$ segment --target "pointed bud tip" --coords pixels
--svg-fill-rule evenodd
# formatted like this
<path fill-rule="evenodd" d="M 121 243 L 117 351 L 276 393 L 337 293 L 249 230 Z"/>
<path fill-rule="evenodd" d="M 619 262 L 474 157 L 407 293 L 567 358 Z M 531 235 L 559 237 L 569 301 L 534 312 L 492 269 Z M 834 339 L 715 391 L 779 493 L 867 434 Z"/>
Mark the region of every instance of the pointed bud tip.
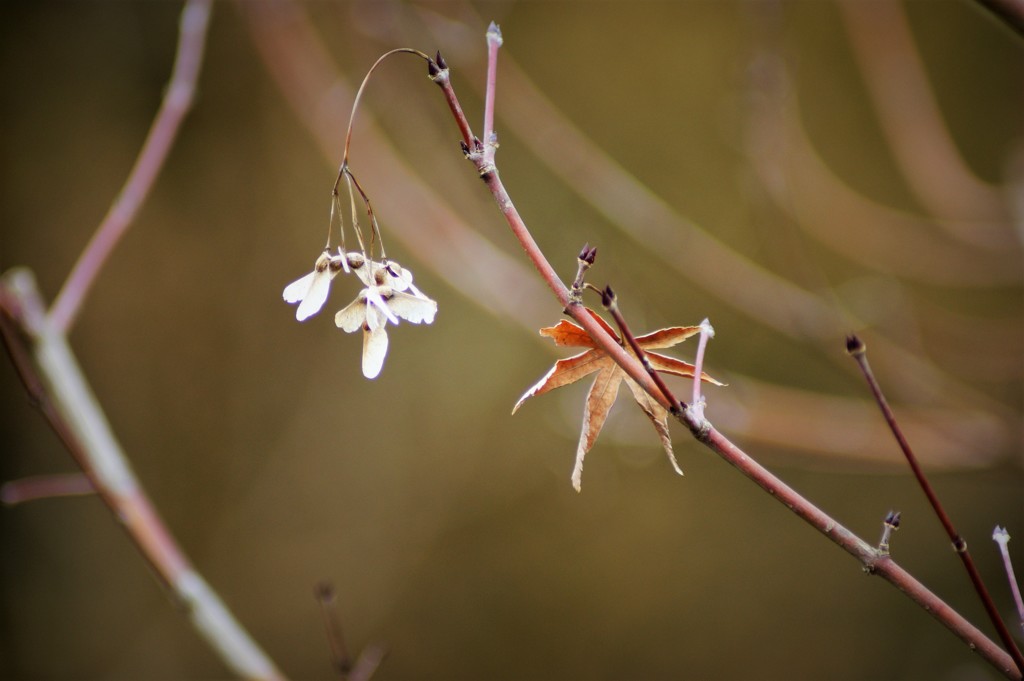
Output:
<path fill-rule="evenodd" d="M 589 247 L 589 243 L 586 243 L 578 256 L 578 259 L 590 265 L 593 265 L 596 259 L 597 247 Z"/>
<path fill-rule="evenodd" d="M 863 354 L 866 350 L 866 346 L 856 334 L 851 334 L 846 337 L 846 349 L 849 354 L 855 356 Z"/>
<path fill-rule="evenodd" d="M 610 286 L 606 286 L 602 293 L 602 304 L 606 307 L 612 306 L 615 302 L 616 297 L 614 292 Z"/>
<path fill-rule="evenodd" d="M 491 21 L 488 27 L 486 35 L 489 42 L 496 42 L 499 47 L 503 42 L 503 37 L 499 25 L 492 21 Z"/>
<path fill-rule="evenodd" d="M 448 67 L 446 61 L 443 57 L 439 50 L 435 54 L 435 59 L 437 66 L 441 69 L 447 69 Z"/>

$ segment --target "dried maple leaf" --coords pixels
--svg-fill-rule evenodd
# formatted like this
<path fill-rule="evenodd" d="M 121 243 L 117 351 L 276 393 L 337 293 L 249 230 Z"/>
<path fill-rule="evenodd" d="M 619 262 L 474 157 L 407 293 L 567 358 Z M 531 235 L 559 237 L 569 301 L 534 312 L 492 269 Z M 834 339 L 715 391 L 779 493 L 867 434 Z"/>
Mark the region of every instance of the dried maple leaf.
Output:
<path fill-rule="evenodd" d="M 584 329 L 569 321 L 562 320 L 555 326 L 540 329 L 540 334 L 551 338 L 557 345 L 589 348 L 585 352 L 556 362 L 550 371 L 521 397 L 513 409 L 513 415 L 526 399 L 572 383 L 592 373 L 598 373 L 588 393 L 572 479 L 573 487 L 580 492 L 583 460 L 586 454 L 594 444 L 617 396 L 620 384 L 624 380 L 636 401 L 653 424 L 671 463 L 676 471 L 683 475 L 674 457 L 667 421 L 668 410 L 649 395 L 616 363 L 598 346 Z M 673 346 L 700 332 L 699 326 L 665 328 L 636 338 L 653 369 L 678 376 L 694 377 L 694 366 L 686 362 L 650 351 Z M 622 340 L 600 316 L 588 308 L 587 312 L 622 346 Z M 723 385 L 703 372 L 701 380 L 718 385 Z M 623 348 L 630 354 L 635 356 L 627 343 Z"/>

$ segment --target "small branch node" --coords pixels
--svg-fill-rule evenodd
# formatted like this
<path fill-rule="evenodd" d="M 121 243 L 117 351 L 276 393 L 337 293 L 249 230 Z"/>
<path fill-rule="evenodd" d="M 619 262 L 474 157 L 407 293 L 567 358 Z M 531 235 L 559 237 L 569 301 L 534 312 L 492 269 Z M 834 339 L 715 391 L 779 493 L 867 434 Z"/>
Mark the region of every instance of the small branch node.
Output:
<path fill-rule="evenodd" d="M 578 270 L 575 278 L 571 286 L 569 294 L 570 304 L 582 304 L 582 294 L 585 284 L 584 282 L 585 274 L 594 263 L 596 258 L 596 247 L 592 248 L 586 243 L 578 256 Z"/>
<path fill-rule="evenodd" d="M 680 403 L 688 425 L 695 438 L 702 442 L 708 441 L 712 426 L 705 416 L 704 411 L 706 405 L 704 397 L 700 396 L 698 400 L 688 405 Z"/>

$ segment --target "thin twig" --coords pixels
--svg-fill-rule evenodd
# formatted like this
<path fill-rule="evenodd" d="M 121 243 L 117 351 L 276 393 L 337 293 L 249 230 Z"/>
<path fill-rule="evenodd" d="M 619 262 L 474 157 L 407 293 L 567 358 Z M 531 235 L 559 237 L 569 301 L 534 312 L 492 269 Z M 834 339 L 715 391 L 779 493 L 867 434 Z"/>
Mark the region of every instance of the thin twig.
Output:
<path fill-rule="evenodd" d="M 342 679 L 346 679 L 352 668 L 351 659 L 344 641 L 341 627 L 334 608 L 335 600 L 335 593 L 332 585 L 327 582 L 319 582 L 314 588 L 314 597 L 320 605 L 324 620 L 324 624 L 331 654 L 332 662 Z"/>
<path fill-rule="evenodd" d="M 0 488 L 0 502 L 7 506 L 13 506 L 31 501 L 61 497 L 80 496 L 96 494 L 96 490 L 89 478 L 83 473 L 79 473 L 42 475 L 32 476 L 6 482 Z"/>
<path fill-rule="evenodd" d="M 149 193 L 177 136 L 180 126 L 192 103 L 202 60 L 212 0 L 190 0 L 182 12 L 178 47 L 172 77 L 158 113 L 152 124 L 144 144 L 123 188 L 77 261 L 55 300 L 50 313 L 54 330 L 62 334 L 67 333 L 81 308 L 84 299 L 116 245 L 130 226 Z"/>
<path fill-rule="evenodd" d="M 918 483 L 951 541 L 954 550 L 961 560 L 976 591 L 992 623 L 1020 672 L 1024 674 L 1024 658 L 999 613 L 968 550 L 966 542 L 956 529 L 919 464 L 913 451 L 903 434 L 877 380 L 873 374 L 866 356 L 866 346 L 856 335 L 850 335 L 847 339 L 847 348 L 849 353 L 857 362 L 881 411 L 909 465 Z"/>
<path fill-rule="evenodd" d="M 1024 632 L 1024 600 L 1015 576 L 1011 558 L 1009 553 L 1008 546 L 1010 536 L 1007 530 L 997 525 L 993 533 L 993 540 L 998 544 L 1005 570 L 1011 590 L 1021 627 Z"/>
<path fill-rule="evenodd" d="M 602 303 L 605 308 L 612 316 L 624 338 L 636 356 L 663 396 L 673 407 L 669 408 L 669 412 L 675 416 L 679 415 L 681 402 L 677 399 L 665 383 L 661 376 L 650 363 L 644 351 L 635 338 L 618 307 L 617 298 L 610 286 L 606 286 L 602 294 Z M 695 373 L 695 381 L 700 381 L 699 368 Z"/>
<path fill-rule="evenodd" d="M 485 90 L 485 112 L 484 117 L 483 140 L 489 159 L 492 163 L 497 147 L 497 139 L 494 129 L 494 116 L 496 93 L 496 82 L 498 50 L 504 44 L 500 28 L 493 20 L 489 25 L 486 34 L 488 49 L 488 59 L 487 76 Z"/>
<path fill-rule="evenodd" d="M 700 323 L 700 335 L 695 359 L 694 377 L 691 402 L 689 408 L 692 418 L 698 422 L 705 422 L 704 414 L 705 400 L 701 393 L 701 379 L 703 371 L 704 356 L 708 340 L 714 336 L 714 330 L 707 318 Z"/>

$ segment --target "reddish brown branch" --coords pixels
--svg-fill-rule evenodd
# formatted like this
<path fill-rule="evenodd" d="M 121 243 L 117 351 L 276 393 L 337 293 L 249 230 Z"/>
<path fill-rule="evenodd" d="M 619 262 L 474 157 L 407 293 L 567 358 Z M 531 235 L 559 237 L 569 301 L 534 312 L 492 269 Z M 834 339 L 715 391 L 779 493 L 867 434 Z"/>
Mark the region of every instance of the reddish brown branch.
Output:
<path fill-rule="evenodd" d="M 993 601 L 985 585 L 963 538 L 956 529 L 920 465 L 909 443 L 903 434 L 894 413 L 888 403 L 866 357 L 866 346 L 856 335 L 850 335 L 847 339 L 847 350 L 856 361 L 891 431 L 906 459 L 918 483 L 928 500 L 951 542 L 954 550 L 961 560 L 973 586 L 1001 640 L 1013 659 L 1020 673 L 1024 673 L 1024 657 L 1015 642 Z"/>
<path fill-rule="evenodd" d="M 880 575 L 920 605 L 1010 679 L 1021 679 L 1021 672 L 1015 667 L 1014 660 L 980 631 L 888 557 L 881 557 L 877 550 L 838 523 L 759 464 L 715 429 L 707 420 L 698 417 L 688 409 L 676 417 L 689 428 L 695 437 L 796 514 L 860 561 L 869 573 Z M 515 236 L 563 309 L 585 329 L 598 346 L 653 398 L 669 411 L 675 406 L 662 392 L 637 358 L 631 356 L 574 300 L 539 248 L 504 187 L 492 159 L 472 151 L 466 156 L 476 167 Z M 457 100 L 453 91 L 448 96 Z"/>

